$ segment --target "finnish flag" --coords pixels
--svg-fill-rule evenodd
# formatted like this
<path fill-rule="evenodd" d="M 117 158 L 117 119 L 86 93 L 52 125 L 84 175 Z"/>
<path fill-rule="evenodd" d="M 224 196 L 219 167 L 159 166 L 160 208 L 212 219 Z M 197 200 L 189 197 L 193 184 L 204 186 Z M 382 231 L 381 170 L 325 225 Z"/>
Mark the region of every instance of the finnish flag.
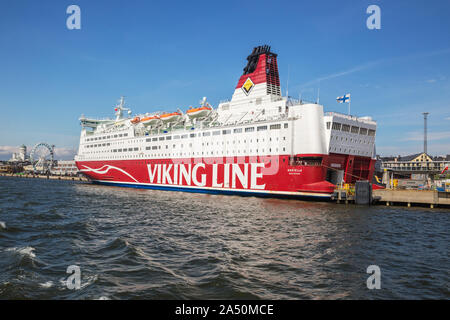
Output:
<path fill-rule="evenodd" d="M 350 94 L 346 94 L 343 96 L 337 97 L 337 99 L 336 99 L 338 103 L 349 103 L 350 101 Z"/>

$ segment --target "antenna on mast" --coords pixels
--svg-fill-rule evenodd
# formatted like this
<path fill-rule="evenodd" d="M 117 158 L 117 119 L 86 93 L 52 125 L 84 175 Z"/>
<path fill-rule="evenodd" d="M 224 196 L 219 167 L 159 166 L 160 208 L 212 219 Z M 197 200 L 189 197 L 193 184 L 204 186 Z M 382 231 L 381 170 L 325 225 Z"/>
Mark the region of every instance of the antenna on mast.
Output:
<path fill-rule="evenodd" d="M 288 72 L 287 81 L 286 94 L 287 98 L 289 98 L 288 89 L 289 83 L 290 67 L 288 64 Z"/>
<path fill-rule="evenodd" d="M 319 80 L 319 84 L 318 91 L 317 100 L 316 104 L 319 104 L 320 100 L 320 82 Z"/>

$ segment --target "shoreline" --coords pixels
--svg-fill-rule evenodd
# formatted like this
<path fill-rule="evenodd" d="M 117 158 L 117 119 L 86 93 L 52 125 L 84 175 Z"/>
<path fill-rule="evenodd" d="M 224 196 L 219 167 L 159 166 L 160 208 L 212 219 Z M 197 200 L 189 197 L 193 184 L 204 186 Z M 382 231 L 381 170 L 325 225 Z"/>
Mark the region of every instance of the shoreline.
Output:
<path fill-rule="evenodd" d="M 77 181 L 81 181 L 86 182 L 90 181 L 89 179 L 85 177 L 75 176 L 67 176 L 51 175 L 47 175 L 27 174 L 18 174 L 4 173 L 0 173 L 0 176 L 9 177 L 29 178 L 33 179 L 34 178 L 44 179 L 55 180 Z"/>

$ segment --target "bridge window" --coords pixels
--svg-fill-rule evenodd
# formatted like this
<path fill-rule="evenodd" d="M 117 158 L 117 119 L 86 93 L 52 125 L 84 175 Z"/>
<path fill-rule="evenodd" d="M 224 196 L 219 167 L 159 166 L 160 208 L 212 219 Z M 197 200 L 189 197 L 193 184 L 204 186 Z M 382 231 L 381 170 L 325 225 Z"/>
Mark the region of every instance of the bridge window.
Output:
<path fill-rule="evenodd" d="M 257 127 L 257 131 L 260 131 L 267 130 L 267 125 L 265 126 L 261 126 Z"/>
<path fill-rule="evenodd" d="M 211 132 L 203 132 L 203 136 L 210 136 Z"/>
<path fill-rule="evenodd" d="M 349 132 L 350 130 L 350 125 L 344 124 L 342 126 L 342 131 L 345 132 Z"/>
<path fill-rule="evenodd" d="M 270 125 L 270 130 L 276 130 L 281 129 L 281 124 L 272 124 L 274 125 Z"/>
<path fill-rule="evenodd" d="M 213 133 L 213 137 L 214 136 L 220 135 L 220 131 L 214 131 Z"/>
<path fill-rule="evenodd" d="M 255 128 L 253 127 L 247 127 L 246 129 L 245 127 L 245 132 L 254 132 Z"/>
<path fill-rule="evenodd" d="M 375 136 L 375 130 L 369 129 L 368 134 L 370 136 Z"/>
<path fill-rule="evenodd" d="M 368 128 L 360 128 L 360 132 L 358 132 L 362 135 L 367 135 L 368 130 L 366 129 Z"/>
<path fill-rule="evenodd" d="M 339 130 L 337 131 L 341 130 L 341 124 L 336 122 L 333 122 L 332 127 L 333 130 Z"/>
<path fill-rule="evenodd" d="M 235 130 L 234 128 L 234 133 L 241 133 L 242 132 L 242 128 L 236 128 Z"/>
<path fill-rule="evenodd" d="M 327 122 L 326 124 L 327 130 L 329 130 L 331 126 L 331 122 Z"/>
<path fill-rule="evenodd" d="M 359 130 L 359 127 L 355 126 L 352 126 L 351 129 L 351 133 L 358 134 Z"/>

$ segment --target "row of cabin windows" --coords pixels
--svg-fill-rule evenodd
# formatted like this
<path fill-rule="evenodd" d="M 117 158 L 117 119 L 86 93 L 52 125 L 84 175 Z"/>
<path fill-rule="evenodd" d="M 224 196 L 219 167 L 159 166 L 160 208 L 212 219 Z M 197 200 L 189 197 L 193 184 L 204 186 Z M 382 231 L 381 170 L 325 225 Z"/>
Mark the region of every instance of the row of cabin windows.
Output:
<path fill-rule="evenodd" d="M 133 151 L 137 151 L 141 150 L 137 147 L 133 147 L 135 148 L 129 148 L 113 149 L 110 151 L 115 152 L 122 152 Z M 148 146 L 144 149 L 147 150 L 157 150 L 161 149 L 161 146 L 157 146 L 156 145 L 152 146 Z M 165 145 L 165 149 L 167 149 L 170 147 L 167 145 Z M 175 143 L 173 146 L 173 149 L 177 148 L 176 147 Z M 189 147 L 192 147 L 192 144 L 189 144 Z M 272 149 L 270 147 L 269 149 L 270 153 Z M 283 147 L 283 151 L 285 151 L 285 147 Z M 211 151 L 211 154 L 215 153 L 213 152 L 215 151 Z M 216 153 L 219 153 L 221 151 L 216 151 Z M 108 150 L 105 150 L 101 152 L 105 152 Z M 184 145 L 181 145 L 181 149 L 183 146 Z M 278 151 L 278 147 L 276 150 Z M 251 149 L 250 152 L 252 151 Z"/>
<path fill-rule="evenodd" d="M 139 148 L 137 147 L 133 147 L 135 148 L 129 148 L 117 149 L 113 149 L 112 152 L 120 152 L 135 151 L 139 151 Z"/>
<path fill-rule="evenodd" d="M 110 146 L 110 143 L 102 143 L 104 144 L 100 144 L 86 145 L 87 148 L 100 147 Z M 154 150 L 159 149 L 162 147 L 160 146 L 153 146 L 151 147 L 146 147 L 146 150 Z M 116 150 L 120 150 L 127 151 L 127 147 L 122 149 L 113 149 L 112 152 L 122 152 Z M 241 140 L 236 141 L 234 140 L 233 139 L 232 144 L 240 144 Z M 225 146 L 225 144 L 224 140 L 220 143 Z M 243 143 L 247 143 L 247 142 L 246 138 L 245 140 L 244 138 Z M 129 148 L 128 147 L 128 151 L 134 151 L 129 149 L 133 149 L 133 148 Z M 283 141 L 286 141 L 286 137 L 283 137 Z M 263 142 L 266 140 L 264 138 L 260 140 Z M 251 144 L 253 141 L 251 138 L 249 141 Z M 227 146 L 230 142 L 231 141 L 226 141 Z M 209 146 L 209 142 L 206 142 L 206 146 Z M 190 143 L 188 147 L 192 147 L 192 143 Z M 176 144 L 173 144 L 173 148 L 176 148 Z M 270 136 L 269 141 L 272 141 L 272 138 Z M 259 142 L 260 139 L 256 139 L 256 142 Z M 217 145 L 221 144 L 218 142 L 216 142 L 216 146 Z M 138 148 L 134 148 L 135 151 L 138 151 Z M 211 146 L 215 145 L 213 144 L 215 143 L 211 142 Z M 166 149 L 168 149 L 168 145 L 165 145 Z M 159 139 L 155 138 L 154 138 L 156 142 Z M 205 143 L 202 143 L 202 146 L 205 146 Z M 278 141 L 278 137 L 276 137 L 276 141 Z M 183 146 L 183 144 L 181 144 L 181 149 Z"/>
<path fill-rule="evenodd" d="M 104 136 L 88 138 L 87 137 L 86 142 L 92 141 L 96 141 L 98 140 L 114 138 L 123 137 L 127 137 L 128 135 L 128 133 L 122 133 L 124 134 L 119 134 Z"/>
<path fill-rule="evenodd" d="M 242 133 L 243 128 L 236 128 L 232 130 L 230 129 L 225 129 L 221 131 L 220 130 L 214 131 L 209 131 L 201 133 L 193 133 L 189 134 L 189 137 L 192 138 L 203 136 L 204 137 L 213 136 L 217 136 L 221 134 L 225 135 L 233 133 Z M 147 138 L 145 142 L 150 142 L 168 140 L 172 140 L 172 137 L 172 136 L 163 136 L 159 137 Z M 274 124 L 269 126 L 270 130 L 274 130 L 281 129 L 281 124 Z M 188 138 L 188 134 L 181 135 L 174 135 L 173 139 L 183 139 Z M 264 131 L 268 129 L 268 125 L 263 125 L 265 126 L 260 126 L 256 127 L 258 131 Z M 244 130 L 246 133 L 255 131 L 255 127 L 248 127 Z M 284 123 L 284 129 L 288 128 L 288 123 Z"/>
<path fill-rule="evenodd" d="M 141 153 L 140 156 L 149 156 L 153 157 L 158 156 L 190 156 L 209 155 L 240 154 L 245 154 L 244 150 L 229 150 L 225 151 L 213 151 L 207 152 L 209 151 L 195 152 L 186 152 L 162 153 L 146 155 Z M 129 148 L 127 149 L 114 149 L 113 152 L 121 152 L 134 151 L 138 151 L 137 148 Z M 256 153 L 260 152 L 265 152 L 265 149 L 255 149 Z M 98 151 L 92 153 L 103 153 L 107 151 Z M 287 148 L 283 147 L 282 149 L 284 153 Z M 269 148 L 268 151 L 272 153 L 272 148 Z M 250 149 L 249 152 L 252 153 L 254 149 Z M 278 147 L 273 151 L 278 152 Z M 121 156 L 113 156 L 113 158 L 119 157 Z M 147 151 L 151 149 L 146 148 Z M 130 156 L 135 156 L 134 154 Z"/>
<path fill-rule="evenodd" d="M 239 144 L 241 143 L 241 140 L 234 140 L 233 139 L 232 144 Z M 210 142 L 202 142 L 202 146 L 209 146 L 210 144 Z M 221 144 L 224 145 L 225 143 L 225 141 L 220 141 L 222 142 L 217 141 L 216 144 L 217 145 Z M 247 140 L 245 139 L 243 140 L 242 141 L 243 143 L 247 143 Z M 189 143 L 189 147 L 191 147 L 194 145 L 191 143 Z M 257 137 L 256 142 L 258 142 L 261 140 L 258 138 Z M 266 140 L 263 138 L 262 137 L 261 142 L 263 142 Z M 252 143 L 254 139 L 250 139 L 249 142 Z M 227 146 L 229 143 L 230 145 L 230 141 L 226 141 Z M 283 137 L 283 141 L 286 141 L 286 137 Z M 215 142 L 211 142 L 211 146 L 213 146 Z M 173 148 L 176 148 L 176 144 L 173 144 Z M 270 143 L 272 140 L 271 136 L 269 139 Z M 280 138 L 276 137 L 276 141 L 280 140 L 278 139 Z M 181 147 L 183 147 L 183 144 L 181 144 Z M 166 147 L 167 149 L 167 144 Z"/>
<path fill-rule="evenodd" d="M 351 153 L 352 151 L 352 149 L 343 148 L 339 147 L 334 147 L 330 150 L 333 151 L 338 152 Z M 358 150 L 354 149 L 353 152 L 354 153 L 361 155 L 369 155 L 371 154 L 367 151 Z"/>
<path fill-rule="evenodd" d="M 98 144 L 86 145 L 87 148 L 99 147 L 106 146 L 110 146 L 110 143 L 101 143 L 103 144 Z"/>
<path fill-rule="evenodd" d="M 327 129 L 330 129 L 330 125 L 332 128 L 334 130 L 346 132 L 351 132 L 351 133 L 364 135 L 375 136 L 375 130 L 356 126 L 351 126 L 347 124 L 342 124 L 337 122 L 333 122 L 331 126 L 331 123 L 332 122 L 327 122 Z"/>
<path fill-rule="evenodd" d="M 333 136 L 330 138 L 333 139 L 333 137 L 334 137 L 335 140 L 339 140 L 339 137 L 341 141 L 344 141 L 344 137 L 346 142 L 347 141 L 358 143 L 358 139 L 354 139 L 353 141 L 353 138 L 348 139 L 348 137 L 339 136 Z M 361 140 L 360 138 L 359 143 L 362 144 L 369 144 L 372 142 L 365 140 Z"/>

